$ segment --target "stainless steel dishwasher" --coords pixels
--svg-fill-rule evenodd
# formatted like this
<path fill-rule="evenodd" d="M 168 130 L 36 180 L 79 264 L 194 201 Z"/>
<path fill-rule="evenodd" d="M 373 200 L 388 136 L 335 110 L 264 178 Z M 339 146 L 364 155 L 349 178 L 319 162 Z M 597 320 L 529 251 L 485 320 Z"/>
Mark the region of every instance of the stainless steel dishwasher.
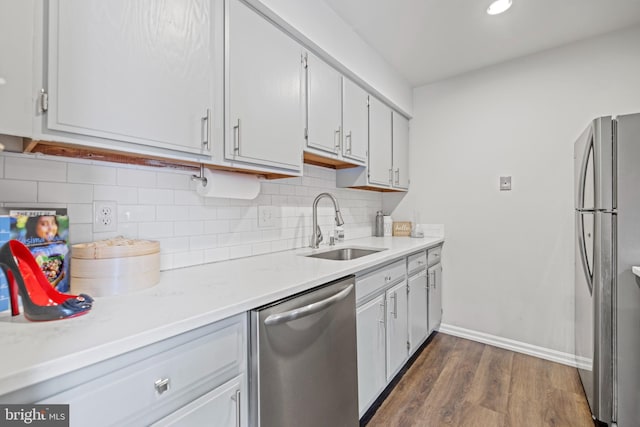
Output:
<path fill-rule="evenodd" d="M 359 425 L 358 414 L 355 295 L 355 279 L 351 276 L 251 311 L 251 372 L 250 377 L 251 407 L 251 425 L 263 427 L 354 427 Z"/>

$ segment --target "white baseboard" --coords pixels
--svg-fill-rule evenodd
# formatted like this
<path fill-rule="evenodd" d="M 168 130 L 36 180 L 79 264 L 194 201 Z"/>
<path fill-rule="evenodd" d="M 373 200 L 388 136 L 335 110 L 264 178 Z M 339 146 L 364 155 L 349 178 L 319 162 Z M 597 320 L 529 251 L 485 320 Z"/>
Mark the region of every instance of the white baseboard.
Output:
<path fill-rule="evenodd" d="M 440 332 L 451 335 L 483 343 L 516 352 L 521 353 L 570 366 L 584 368 L 587 364 L 586 362 L 578 364 L 574 354 L 562 352 L 521 342 L 489 334 L 442 323 L 439 329 Z"/>

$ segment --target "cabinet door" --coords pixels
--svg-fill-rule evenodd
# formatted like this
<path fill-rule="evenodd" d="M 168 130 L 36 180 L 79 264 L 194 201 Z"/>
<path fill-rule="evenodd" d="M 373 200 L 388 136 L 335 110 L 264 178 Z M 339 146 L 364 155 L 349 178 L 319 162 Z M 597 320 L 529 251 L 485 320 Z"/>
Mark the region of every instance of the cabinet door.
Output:
<path fill-rule="evenodd" d="M 337 154 L 340 148 L 342 111 L 341 110 L 341 93 L 342 79 L 340 74 L 330 66 L 313 55 L 308 53 L 306 71 L 306 110 L 307 146 L 331 153 Z"/>
<path fill-rule="evenodd" d="M 409 331 L 410 353 L 413 353 L 422 343 L 428 334 L 428 290 L 427 277 L 426 270 L 424 270 L 409 278 L 408 282 L 409 290 Z"/>
<path fill-rule="evenodd" d="M 359 416 L 363 415 L 374 400 L 386 385 L 385 366 L 385 310 L 384 295 L 380 295 L 373 300 L 357 308 L 356 314 L 357 324 L 357 343 L 358 389 Z"/>
<path fill-rule="evenodd" d="M 48 76 L 49 106 L 47 125 L 50 129 L 197 153 L 208 152 L 202 142 L 207 139 L 213 73 L 212 69 L 213 51 L 211 21 L 211 0 L 188 0 L 177 2 L 110 0 L 52 0 L 50 4 L 49 27 L 49 55 Z"/>
<path fill-rule="evenodd" d="M 406 360 L 408 355 L 408 315 L 407 292 L 407 284 L 405 279 L 402 282 L 386 291 L 386 321 L 387 329 L 386 344 L 387 366 L 387 381 L 390 381 L 402 366 Z"/>
<path fill-rule="evenodd" d="M 177 426 L 200 426 L 213 425 L 221 427 L 239 427 L 246 424 L 241 416 L 241 401 L 243 397 L 241 393 L 241 377 L 238 377 L 233 380 L 209 392 L 152 425 L 154 427 Z"/>
<path fill-rule="evenodd" d="M 32 92 L 33 64 L 33 47 L 35 7 L 34 0 L 22 0 L 17 2 L 5 1 L 0 2 L 0 134 L 4 134 L 28 137 L 32 134 L 32 122 L 34 114 L 34 107 L 31 96 Z"/>
<path fill-rule="evenodd" d="M 369 139 L 368 118 L 368 102 L 369 96 L 364 90 L 351 81 L 343 77 L 343 135 L 342 152 L 343 156 L 359 162 L 364 165 L 366 163 L 367 157 Z"/>
<path fill-rule="evenodd" d="M 227 32 L 228 66 L 226 73 L 228 88 L 228 119 L 226 133 L 225 156 L 227 160 L 244 162 L 258 165 L 278 167 L 299 172 L 302 167 L 302 152 L 304 140 L 304 127 L 302 97 L 302 50 L 298 44 L 269 22 L 238 0 L 229 0 L 229 24 Z"/>
<path fill-rule="evenodd" d="M 442 268 L 440 263 L 435 265 L 428 269 L 429 291 L 429 307 L 428 311 L 429 317 L 429 333 L 440 327 L 441 320 L 442 318 Z"/>
<path fill-rule="evenodd" d="M 396 188 L 408 189 L 409 185 L 409 121 L 403 116 L 393 111 L 393 170 L 393 186 Z"/>
<path fill-rule="evenodd" d="M 391 109 L 375 98 L 371 96 L 369 111 L 369 144 L 368 171 L 370 183 L 382 186 L 391 186 L 392 178 L 392 120 Z"/>

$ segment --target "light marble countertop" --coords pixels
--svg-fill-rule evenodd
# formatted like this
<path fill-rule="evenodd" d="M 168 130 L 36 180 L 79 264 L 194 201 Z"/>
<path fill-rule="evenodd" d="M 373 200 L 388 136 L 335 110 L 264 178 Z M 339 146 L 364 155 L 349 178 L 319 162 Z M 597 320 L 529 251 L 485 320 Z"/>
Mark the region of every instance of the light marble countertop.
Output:
<path fill-rule="evenodd" d="M 351 261 L 336 261 L 305 257 L 304 255 L 333 249 L 327 246 L 317 250 L 307 248 L 196 266 L 162 272 L 160 283 L 152 288 L 121 296 L 97 297 L 90 314 L 76 318 L 47 322 L 30 322 L 21 315 L 12 318 L 9 312 L 0 313 L 0 395 L 52 378 L 246 311 L 348 275 L 363 271 L 405 255 L 443 243 L 442 237 L 426 237 L 419 239 L 404 237 L 369 237 L 342 242 L 335 246 L 382 248 L 386 250 Z"/>

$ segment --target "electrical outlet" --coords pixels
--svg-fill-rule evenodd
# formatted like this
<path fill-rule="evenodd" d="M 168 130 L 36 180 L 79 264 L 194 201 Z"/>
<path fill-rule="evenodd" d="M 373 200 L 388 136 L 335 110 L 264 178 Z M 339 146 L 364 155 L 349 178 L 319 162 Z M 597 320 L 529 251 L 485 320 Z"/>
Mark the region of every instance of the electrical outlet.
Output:
<path fill-rule="evenodd" d="M 276 223 L 276 208 L 273 206 L 258 206 L 258 227 L 275 227 Z"/>
<path fill-rule="evenodd" d="M 94 213 L 93 232 L 109 232 L 117 230 L 117 203 L 114 201 L 94 201 Z"/>

